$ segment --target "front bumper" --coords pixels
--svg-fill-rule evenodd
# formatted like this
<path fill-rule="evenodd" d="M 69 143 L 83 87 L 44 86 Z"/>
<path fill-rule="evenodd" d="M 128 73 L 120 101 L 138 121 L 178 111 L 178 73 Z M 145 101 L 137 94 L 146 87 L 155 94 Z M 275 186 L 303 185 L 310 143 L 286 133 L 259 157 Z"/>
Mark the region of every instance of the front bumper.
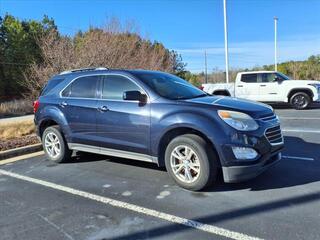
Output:
<path fill-rule="evenodd" d="M 313 102 L 320 102 L 320 92 L 318 92 L 318 94 L 313 96 Z"/>
<path fill-rule="evenodd" d="M 284 140 L 278 120 L 276 118 L 273 122 L 269 121 L 265 122 L 260 121 L 260 127 L 257 131 L 249 132 L 238 132 L 231 135 L 230 140 L 220 145 L 219 152 L 224 181 L 227 182 L 242 182 L 254 178 L 281 160 L 281 151 L 284 146 Z M 253 159 L 238 159 L 232 151 L 233 146 L 250 148 L 256 151 L 258 155 Z"/>
<path fill-rule="evenodd" d="M 281 159 L 281 153 L 279 152 L 269 156 L 265 157 L 265 159 L 258 163 L 253 165 L 245 166 L 236 166 L 222 167 L 224 181 L 228 183 L 232 183 L 245 181 L 253 178 L 259 175 L 270 167 L 274 165 L 280 161 Z"/>

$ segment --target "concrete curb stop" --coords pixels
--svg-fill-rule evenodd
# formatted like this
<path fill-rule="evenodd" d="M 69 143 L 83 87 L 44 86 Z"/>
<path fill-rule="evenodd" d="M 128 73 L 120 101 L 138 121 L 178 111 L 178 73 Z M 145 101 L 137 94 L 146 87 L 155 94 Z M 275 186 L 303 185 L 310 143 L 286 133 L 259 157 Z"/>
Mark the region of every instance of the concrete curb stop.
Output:
<path fill-rule="evenodd" d="M 0 153 L 0 161 L 6 159 L 18 156 L 35 152 L 43 150 L 42 149 L 42 144 L 40 143 L 36 144 L 35 144 L 27 146 L 17 148 L 8 150 L 1 152 Z"/>

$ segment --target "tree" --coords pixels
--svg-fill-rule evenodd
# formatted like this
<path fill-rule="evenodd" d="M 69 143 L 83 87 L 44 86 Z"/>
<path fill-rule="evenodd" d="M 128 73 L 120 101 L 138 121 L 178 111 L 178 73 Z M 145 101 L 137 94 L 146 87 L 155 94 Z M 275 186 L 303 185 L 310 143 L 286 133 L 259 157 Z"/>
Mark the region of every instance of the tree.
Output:
<path fill-rule="evenodd" d="M 151 42 L 150 40 L 142 38 L 138 33 L 131 30 L 131 26 L 124 26 L 114 19 L 106 24 L 103 28 L 91 28 L 85 32 L 78 32 L 74 37 L 60 36 L 55 30 L 43 36 L 38 42 L 38 46 L 41 51 L 43 60 L 39 63 L 35 62 L 28 69 L 25 74 L 27 86 L 28 90 L 33 98 L 36 96 L 49 78 L 58 73 L 69 69 L 93 67 L 101 66 L 111 68 L 141 69 L 158 70 L 173 73 L 178 73 L 184 70 L 184 65 L 181 58 L 176 52 L 166 49 L 164 45 L 158 42 Z"/>
<path fill-rule="evenodd" d="M 41 38 L 56 28 L 53 20 L 44 15 L 43 21 L 25 20 L 21 21 L 11 15 L 7 14 L 0 22 L 0 55 L 1 59 L 0 64 L 0 84 L 1 88 L 0 97 L 5 95 L 12 96 L 21 95 L 25 89 L 21 86 L 24 79 L 23 74 L 25 70 L 31 63 L 36 62 L 38 63 L 42 61 L 42 55 L 39 47 L 37 43 L 37 39 Z"/>
<path fill-rule="evenodd" d="M 195 86 L 200 87 L 202 82 L 203 76 L 200 75 L 202 74 L 196 74 L 192 73 L 189 71 L 181 70 L 177 75 L 181 78 L 188 81 L 189 82 Z"/>
<path fill-rule="evenodd" d="M 0 30 L 0 100 L 2 95 L 3 96 L 4 96 L 6 85 L 5 87 L 6 81 L 5 83 L 4 66 L 2 63 L 5 61 L 5 51 L 4 53 L 5 47 L 5 43 L 2 30 L 1 32 Z M 2 26 L 3 20 L 0 15 L 0 26 Z"/>

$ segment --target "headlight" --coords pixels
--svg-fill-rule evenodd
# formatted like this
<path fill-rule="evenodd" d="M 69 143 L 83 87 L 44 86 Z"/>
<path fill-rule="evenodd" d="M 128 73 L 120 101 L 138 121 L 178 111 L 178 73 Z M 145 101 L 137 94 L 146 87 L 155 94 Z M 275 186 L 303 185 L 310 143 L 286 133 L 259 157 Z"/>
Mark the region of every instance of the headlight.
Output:
<path fill-rule="evenodd" d="M 244 113 L 240 112 L 223 110 L 219 110 L 218 113 L 219 117 L 230 126 L 238 130 L 243 131 L 252 131 L 258 129 L 259 126 L 258 125 L 255 120 L 248 115 Z"/>

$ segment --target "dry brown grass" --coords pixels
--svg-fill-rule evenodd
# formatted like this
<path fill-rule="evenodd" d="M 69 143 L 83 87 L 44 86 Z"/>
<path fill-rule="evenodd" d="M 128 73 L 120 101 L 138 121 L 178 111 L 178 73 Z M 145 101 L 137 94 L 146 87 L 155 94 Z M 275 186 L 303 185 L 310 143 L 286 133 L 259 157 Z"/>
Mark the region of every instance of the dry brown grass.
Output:
<path fill-rule="evenodd" d="M 34 112 L 33 111 L 33 109 L 32 102 L 28 100 L 11 100 L 13 101 L 9 101 L 0 103 L 0 117 L 5 116 L 13 116 L 18 115 L 16 116 L 23 115 Z"/>
<path fill-rule="evenodd" d="M 25 120 L 23 121 L 16 122 L 10 123 L 0 123 L 0 137 L 1 141 L 18 138 L 32 134 L 36 133 L 35 132 L 35 127 L 33 121 L 34 120 Z"/>

